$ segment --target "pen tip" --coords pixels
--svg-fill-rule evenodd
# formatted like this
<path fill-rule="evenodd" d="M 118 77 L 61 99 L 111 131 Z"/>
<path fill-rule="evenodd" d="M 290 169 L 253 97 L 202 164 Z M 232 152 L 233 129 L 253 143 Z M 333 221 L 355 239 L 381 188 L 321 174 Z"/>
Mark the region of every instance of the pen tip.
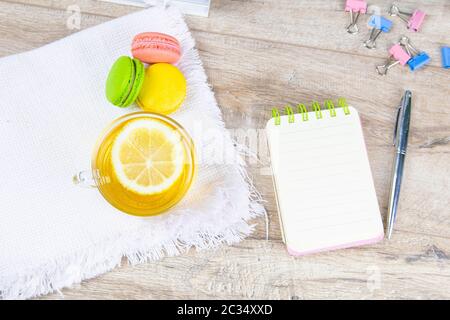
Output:
<path fill-rule="evenodd" d="M 386 236 L 388 240 L 390 240 L 392 235 L 392 227 L 389 227 L 387 231 L 387 232 Z"/>

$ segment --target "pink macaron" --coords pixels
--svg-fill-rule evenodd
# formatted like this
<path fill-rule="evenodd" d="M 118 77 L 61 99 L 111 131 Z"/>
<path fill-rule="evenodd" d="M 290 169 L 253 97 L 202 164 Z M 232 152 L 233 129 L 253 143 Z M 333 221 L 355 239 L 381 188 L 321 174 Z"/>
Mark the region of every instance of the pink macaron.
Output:
<path fill-rule="evenodd" d="M 156 63 L 176 63 L 180 59 L 181 53 L 180 45 L 177 39 L 169 35 L 156 32 L 144 32 L 146 33 L 141 33 L 135 36 L 132 43 L 132 53 L 133 57 L 147 64 Z"/>

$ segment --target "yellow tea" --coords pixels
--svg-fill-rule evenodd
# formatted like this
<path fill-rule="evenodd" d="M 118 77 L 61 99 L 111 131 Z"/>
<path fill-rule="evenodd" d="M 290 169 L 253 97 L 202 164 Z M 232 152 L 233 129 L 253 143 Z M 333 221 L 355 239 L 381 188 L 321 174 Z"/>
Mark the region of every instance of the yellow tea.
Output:
<path fill-rule="evenodd" d="M 161 213 L 179 202 L 188 190 L 192 182 L 194 173 L 194 147 L 191 139 L 182 127 L 172 119 L 164 116 L 143 112 L 139 112 L 118 119 L 108 128 L 98 144 L 93 156 L 92 165 L 92 170 L 97 187 L 106 200 L 121 211 L 134 215 L 147 216 Z"/>

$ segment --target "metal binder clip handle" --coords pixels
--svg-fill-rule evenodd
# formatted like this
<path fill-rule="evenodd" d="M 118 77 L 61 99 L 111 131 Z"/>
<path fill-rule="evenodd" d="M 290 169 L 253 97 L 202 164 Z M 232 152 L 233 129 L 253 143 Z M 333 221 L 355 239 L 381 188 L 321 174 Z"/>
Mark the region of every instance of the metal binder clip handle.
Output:
<path fill-rule="evenodd" d="M 400 10 L 399 7 L 394 4 L 392 4 L 389 11 L 390 16 L 396 16 L 398 17 L 406 23 L 408 24 L 409 23 L 409 19 L 412 15 L 412 13 L 403 11 Z"/>
<path fill-rule="evenodd" d="M 389 15 L 392 16 L 396 16 L 400 18 L 402 20 L 407 23 L 409 23 L 409 18 L 412 14 L 407 12 L 401 11 L 397 5 L 393 4 L 392 4 L 389 11 Z"/>
<path fill-rule="evenodd" d="M 403 35 L 399 40 L 400 45 L 401 45 L 406 48 L 407 47 L 410 45 L 410 39 L 406 36 Z"/>
<path fill-rule="evenodd" d="M 392 4 L 389 10 L 389 15 L 392 16 L 396 16 L 398 15 L 400 11 L 397 5 L 393 4 Z"/>
<path fill-rule="evenodd" d="M 376 70 L 379 75 L 385 76 L 389 70 L 390 69 L 400 63 L 400 61 L 396 60 L 391 56 L 389 58 L 384 65 L 382 65 L 376 66 Z"/>
<path fill-rule="evenodd" d="M 364 42 L 364 46 L 367 48 L 372 49 L 376 48 L 376 41 L 379 36 L 382 32 L 381 28 L 380 30 L 373 28 L 370 34 L 370 36 L 368 40 Z"/>
<path fill-rule="evenodd" d="M 408 37 L 404 36 L 402 36 L 399 41 L 400 45 L 402 45 L 407 53 L 412 57 L 419 54 L 420 53 L 418 49 L 417 49 L 412 45 L 410 40 Z"/>
<path fill-rule="evenodd" d="M 360 14 L 360 12 L 357 12 L 355 16 L 353 16 L 353 11 L 349 10 L 350 16 L 350 23 L 347 27 L 346 29 L 348 33 L 353 34 L 357 34 L 359 31 L 359 29 L 357 25 L 357 22 L 359 18 Z"/>

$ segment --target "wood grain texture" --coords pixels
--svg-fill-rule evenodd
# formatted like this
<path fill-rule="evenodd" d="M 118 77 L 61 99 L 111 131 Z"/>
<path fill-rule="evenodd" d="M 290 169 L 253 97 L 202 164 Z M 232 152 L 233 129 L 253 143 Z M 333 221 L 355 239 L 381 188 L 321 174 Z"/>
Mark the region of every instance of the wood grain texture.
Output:
<path fill-rule="evenodd" d="M 371 51 L 364 48 L 361 42 L 368 36 L 364 24 L 367 17 L 361 20 L 361 34 L 349 36 L 343 29 L 349 17 L 342 11 L 344 1 L 326 0 L 313 1 L 265 0 L 241 1 L 213 0 L 210 18 L 185 17 L 193 33 L 210 82 L 223 113 L 228 128 L 240 137 L 248 129 L 263 129 L 273 106 L 344 96 L 360 112 L 380 206 L 386 214 L 393 152 L 391 144 L 395 110 L 404 89 L 412 89 L 414 96 L 412 126 L 399 214 L 393 239 L 373 246 L 325 253 L 299 258 L 288 257 L 282 244 L 271 179 L 267 172 L 268 159 L 263 130 L 257 130 L 259 162 L 247 158 L 256 186 L 265 198 L 270 218 L 270 241 L 265 241 L 263 219 L 257 221 L 257 230 L 252 237 L 238 245 L 211 252 L 191 252 L 185 255 L 137 266 L 124 265 L 111 272 L 63 291 L 64 297 L 71 299 L 256 298 L 294 299 L 317 298 L 450 298 L 450 72 L 440 67 L 439 46 L 450 43 L 450 3 L 446 0 L 416 1 L 402 1 L 403 6 L 409 8 L 420 6 L 428 15 L 422 31 L 416 34 L 409 33 L 401 21 L 396 19 L 393 31 L 380 37 L 378 48 Z M 0 57 L 35 48 L 75 32 L 66 27 L 67 7 L 76 3 L 82 10 L 81 30 L 140 9 L 89 0 L 0 0 Z M 414 73 L 399 67 L 394 68 L 387 77 L 382 78 L 375 73 L 374 66 L 387 59 L 387 47 L 402 34 L 409 35 L 416 46 L 428 52 L 432 58 L 432 64 L 425 69 Z M 391 1 L 379 0 L 376 4 L 385 11 Z M 60 295 L 54 294 L 43 298 L 60 299 Z"/>

